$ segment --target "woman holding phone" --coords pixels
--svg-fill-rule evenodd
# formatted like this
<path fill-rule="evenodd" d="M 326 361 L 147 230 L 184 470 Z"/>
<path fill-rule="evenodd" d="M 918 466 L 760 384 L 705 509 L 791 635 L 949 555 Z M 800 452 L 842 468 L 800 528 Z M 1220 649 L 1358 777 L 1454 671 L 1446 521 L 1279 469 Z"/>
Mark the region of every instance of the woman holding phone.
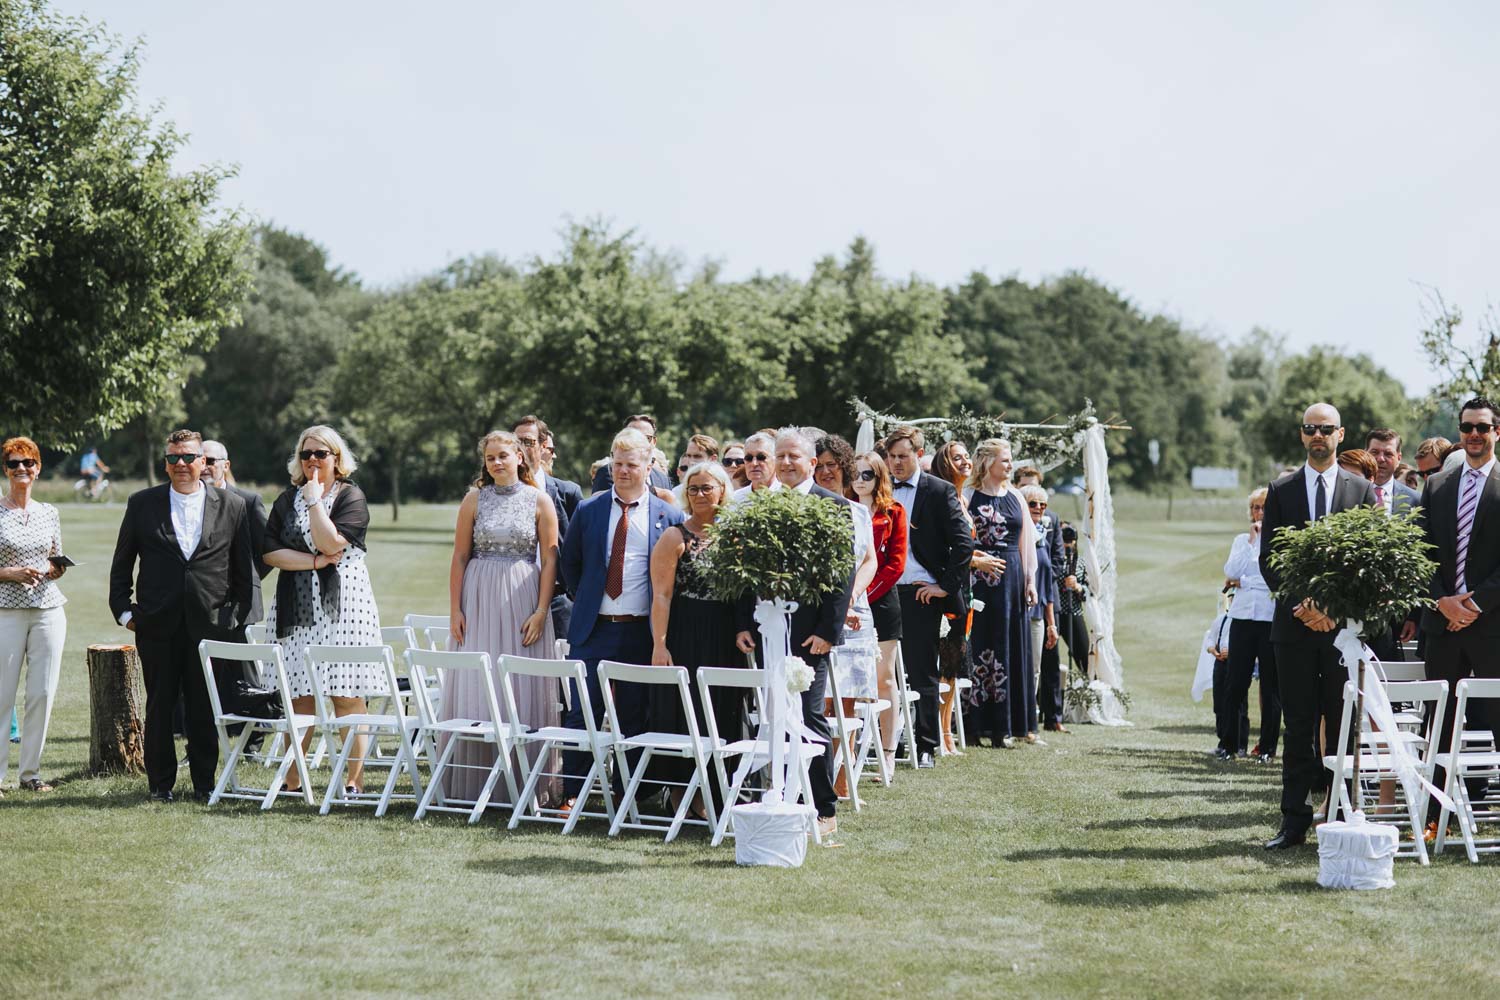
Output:
<path fill-rule="evenodd" d="M 381 644 L 379 619 L 365 558 L 368 507 L 362 490 L 348 478 L 358 465 L 341 436 L 333 428 L 320 425 L 305 429 L 288 464 L 292 484 L 274 502 L 266 524 L 264 562 L 279 570 L 276 593 L 267 613 L 282 651 L 295 713 L 313 714 L 313 688 L 304 652 L 313 645 L 375 646 Z M 388 694 L 382 666 L 369 663 L 330 664 L 324 686 L 337 716 L 365 713 L 367 696 Z M 348 791 L 363 791 L 364 736 L 355 736 L 348 771 Z M 287 791 L 300 790 L 300 784 L 287 784 Z M 299 782 L 294 769 L 286 780 Z"/>
<path fill-rule="evenodd" d="M 9 488 L 0 505 L 0 720 L 10 716 L 16 700 L 23 663 L 29 664 L 21 736 L 20 789 L 50 793 L 52 786 L 40 778 L 40 762 L 51 710 L 56 693 L 66 635 L 65 599 L 55 582 L 70 564 L 62 555 L 60 524 L 57 508 L 29 497 L 42 469 L 37 445 L 27 437 L 12 437 L 1 446 Z M 0 743 L 0 784 L 8 771 L 10 742 Z"/>

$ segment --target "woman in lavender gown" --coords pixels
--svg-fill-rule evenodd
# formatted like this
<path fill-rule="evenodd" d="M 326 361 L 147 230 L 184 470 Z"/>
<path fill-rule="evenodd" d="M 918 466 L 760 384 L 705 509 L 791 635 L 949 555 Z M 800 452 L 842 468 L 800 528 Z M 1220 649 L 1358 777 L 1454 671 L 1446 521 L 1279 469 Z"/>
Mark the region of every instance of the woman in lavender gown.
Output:
<path fill-rule="evenodd" d="M 450 575 L 451 648 L 460 651 L 485 651 L 491 656 L 501 714 L 506 712 L 503 694 L 498 693 L 500 656 L 507 654 L 550 659 L 556 654 L 549 609 L 557 572 L 558 523 L 553 503 L 535 484 L 522 447 L 511 432 L 493 430 L 478 443 L 485 470 L 460 505 Z M 444 790 L 448 799 L 476 801 L 495 758 L 492 748 L 466 741 L 455 752 Z M 519 721 L 531 729 L 560 724 L 559 689 L 552 679 L 517 677 L 513 681 Z M 441 713 L 444 718 L 488 718 L 482 679 L 471 672 L 451 671 L 445 679 Z M 538 788 L 544 808 L 561 795 L 560 781 L 544 781 Z M 494 789 L 494 802 L 504 802 L 507 792 L 503 783 Z M 547 771 L 560 771 L 558 760 L 540 761 Z M 530 767 L 539 765 L 533 747 Z"/>

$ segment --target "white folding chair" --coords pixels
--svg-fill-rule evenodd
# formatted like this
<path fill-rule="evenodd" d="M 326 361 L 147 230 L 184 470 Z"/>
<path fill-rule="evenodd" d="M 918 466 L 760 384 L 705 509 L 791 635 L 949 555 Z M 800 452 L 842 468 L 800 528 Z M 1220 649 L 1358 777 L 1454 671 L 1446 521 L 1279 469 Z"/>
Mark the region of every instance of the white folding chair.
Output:
<path fill-rule="evenodd" d="M 687 670 L 680 666 L 645 666 L 605 660 L 599 663 L 598 674 L 611 731 L 616 735 L 614 746 L 617 770 L 625 786 L 609 835 L 615 836 L 624 828 L 665 832 L 665 842 L 673 841 L 685 823 L 701 824 L 711 831 L 717 828 L 717 814 L 709 788 L 711 779 L 707 763 L 713 752 L 711 741 L 700 734 L 689 686 Z M 617 682 L 675 687 L 685 715 L 688 733 L 647 732 L 625 737 L 620 724 L 612 685 Z M 682 799 L 669 823 L 662 825 L 663 816 L 641 816 L 634 800 L 654 756 L 690 759 L 694 766 L 692 777 L 687 783 L 660 782 L 675 787 L 685 787 Z M 690 819 L 689 811 L 695 795 L 701 789 L 707 820 Z M 627 755 L 636 749 L 642 753 L 633 772 Z"/>
<path fill-rule="evenodd" d="M 333 805 L 376 804 L 376 817 L 384 816 L 395 794 L 398 779 L 403 770 L 410 776 L 413 792 L 400 796 L 403 800 L 416 801 L 423 795 L 411 736 L 419 721 L 408 717 L 400 697 L 392 652 L 389 646 L 313 646 L 307 647 L 308 672 L 313 686 L 317 728 L 337 750 L 332 773 L 320 811 L 325 816 Z M 382 667 L 387 687 L 385 701 L 388 713 L 368 712 L 336 716 L 326 689 L 326 670 L 332 665 L 344 663 L 373 663 Z M 367 753 L 363 761 L 368 764 L 386 764 L 390 770 L 379 798 L 369 793 L 348 794 L 343 780 L 356 737 L 362 734 L 371 737 L 386 735 L 395 737 L 398 744 L 395 760 L 371 760 Z"/>
<path fill-rule="evenodd" d="M 447 650 L 450 636 L 450 617 L 445 615 L 425 615 L 408 613 L 402 622 L 412 633 L 417 647 L 429 650 Z M 441 713 L 444 677 L 441 668 L 435 667 L 425 671 L 427 701 L 436 713 Z"/>
<path fill-rule="evenodd" d="M 266 644 L 274 641 L 274 633 L 273 626 L 268 622 L 246 624 L 245 628 L 246 642 L 250 644 Z"/>
<path fill-rule="evenodd" d="M 1500 795 L 1493 786 L 1500 777 L 1500 753 L 1478 741 L 1466 741 L 1465 718 L 1471 702 L 1489 702 L 1485 707 L 1492 713 L 1500 711 L 1500 679 L 1464 678 L 1457 683 L 1455 713 L 1451 721 L 1451 751 L 1435 755 L 1435 763 L 1446 770 L 1445 793 L 1455 804 L 1465 850 L 1469 860 L 1477 865 L 1480 853 L 1500 853 L 1500 837 L 1478 837 L 1476 827 L 1479 822 L 1500 823 Z M 1439 817 L 1434 852 L 1441 855 L 1445 847 L 1449 810 L 1444 806 Z M 1485 789 L 1477 799 L 1470 795 L 1467 780 L 1484 781 Z"/>
<path fill-rule="evenodd" d="M 920 700 L 921 694 L 912 690 L 908 683 L 903 654 L 899 645 L 896 649 L 895 668 L 898 690 L 898 701 L 897 732 L 895 736 L 898 749 L 896 759 L 898 763 L 907 763 L 915 769 L 918 764 L 918 756 L 916 748 L 914 716 L 914 703 Z M 904 757 L 900 751 L 904 743 Z"/>
<path fill-rule="evenodd" d="M 302 748 L 302 735 L 316 724 L 315 715 L 294 715 L 280 646 L 275 644 L 247 644 L 205 640 L 199 643 L 199 653 L 224 763 L 223 771 L 209 801 L 212 806 L 225 797 L 261 801 L 261 809 L 269 809 L 281 794 L 301 797 L 308 805 L 314 804 L 306 760 Z M 222 662 L 253 663 L 265 674 L 264 666 L 268 664 L 281 698 L 283 718 L 267 719 L 226 713 L 220 699 L 214 673 L 213 660 Z M 240 783 L 238 767 L 244 758 L 266 756 L 268 765 L 277 768 L 267 788 L 255 788 Z M 285 736 L 286 751 L 279 751 L 275 743 L 260 755 L 247 754 L 246 747 L 255 732 Z M 299 792 L 282 791 L 286 775 L 294 764 L 302 782 Z M 240 732 L 231 739 L 228 726 L 242 725 Z"/>
<path fill-rule="evenodd" d="M 1356 810 L 1364 811 L 1369 820 L 1407 824 L 1412 832 L 1412 849 L 1398 851 L 1398 857 L 1416 857 L 1422 865 L 1429 864 L 1424 835 L 1428 797 L 1425 793 L 1406 798 L 1394 767 L 1391 745 L 1398 741 L 1404 744 L 1422 776 L 1432 782 L 1437 743 L 1399 726 L 1393 734 L 1376 730 L 1367 710 L 1361 725 L 1357 760 L 1360 779 L 1351 802 L 1350 785 L 1355 775 L 1355 758 L 1349 748 L 1358 696 L 1354 682 L 1345 682 L 1338 737 L 1333 754 L 1324 756 L 1323 765 L 1331 772 L 1330 780 L 1337 793 L 1330 806 L 1331 815 L 1337 815 L 1341 811 L 1346 818 Z M 1440 731 L 1449 687 L 1445 680 L 1430 681 L 1394 681 L 1383 684 L 1391 703 L 1403 702 L 1432 713 L 1436 732 Z M 1382 808 L 1377 802 L 1365 808 L 1366 782 L 1391 782 L 1405 802 Z"/>
<path fill-rule="evenodd" d="M 871 701 L 863 701 L 856 703 L 856 710 L 864 724 L 863 739 L 871 745 L 873 752 L 862 747 L 859 758 L 863 763 L 862 767 L 865 771 L 874 770 L 871 776 L 885 787 L 890 787 L 894 776 L 894 766 L 887 766 L 886 757 L 881 748 L 881 716 L 891 708 L 891 702 L 882 698 Z"/>
<path fill-rule="evenodd" d="M 470 824 L 477 822 L 488 805 L 497 781 L 503 776 L 512 803 L 517 800 L 517 789 L 512 771 L 512 746 L 509 729 L 500 710 L 495 679 L 487 653 L 408 649 L 405 655 L 413 682 L 427 683 L 427 671 L 441 670 L 451 679 L 455 672 L 474 672 L 480 679 L 484 696 L 483 717 L 438 719 L 426 697 L 417 700 L 421 717 L 419 728 L 432 748 L 443 747 L 431 769 L 426 789 L 420 801 L 414 818 L 420 820 L 430 811 L 466 813 Z M 495 757 L 479 795 L 474 801 L 448 796 L 443 790 L 443 776 L 453 765 L 452 757 L 463 742 L 494 749 Z M 449 737 L 446 746 L 442 746 L 442 736 Z"/>
<path fill-rule="evenodd" d="M 731 807 L 737 803 L 749 775 L 770 765 L 769 740 L 754 737 L 727 739 L 719 728 L 712 692 L 717 688 L 752 692 L 758 716 L 760 694 L 765 681 L 765 670 L 754 668 L 698 667 L 697 680 L 712 748 L 711 753 L 724 807 L 718 816 L 710 846 L 718 846 L 726 835 L 733 836 Z M 785 752 L 798 754 L 799 766 L 796 770 L 798 787 L 785 792 L 788 802 L 800 797 L 808 806 L 813 804 L 809 769 L 813 761 L 821 762 L 825 747 L 797 739 L 788 739 Z M 733 776 L 729 777 L 724 763 L 729 756 L 739 758 Z"/>
<path fill-rule="evenodd" d="M 957 692 L 955 696 L 953 726 L 958 749 L 963 750 L 967 749 L 965 724 L 963 707 L 967 691 L 973 687 L 972 679 L 964 677 L 956 678 Z"/>
<path fill-rule="evenodd" d="M 844 773 L 847 794 L 839 798 L 851 802 L 855 811 L 859 812 L 862 804 L 858 794 L 858 781 L 863 772 L 864 756 L 870 745 L 865 736 L 865 719 L 857 715 L 852 718 L 846 715 L 837 682 L 836 671 L 830 668 L 827 672 L 829 698 L 833 701 L 834 714 L 830 717 L 825 714 L 825 721 L 829 724 L 833 757 L 832 771 L 836 774 L 841 767 Z"/>
<path fill-rule="evenodd" d="M 615 805 L 608 772 L 608 758 L 616 740 L 613 732 L 601 732 L 596 726 L 587 687 L 585 665 L 580 661 L 551 660 L 505 655 L 500 660 L 501 683 L 512 740 L 525 777 L 525 783 L 512 810 L 508 828 L 514 830 L 523 819 L 563 824 L 563 834 L 572 832 L 581 817 L 604 818 L 613 824 L 615 817 Z M 573 681 L 578 691 L 585 725 L 582 730 L 553 725 L 530 730 L 520 723 L 514 693 L 513 676 L 544 678 L 557 682 Z M 590 753 L 593 763 L 571 810 L 541 807 L 537 800 L 537 788 L 542 777 L 564 777 L 563 772 L 547 770 L 544 765 L 553 752 L 573 751 Z M 606 807 L 604 814 L 585 811 L 587 800 L 597 787 Z M 527 745 L 539 745 L 535 763 L 530 762 Z"/>

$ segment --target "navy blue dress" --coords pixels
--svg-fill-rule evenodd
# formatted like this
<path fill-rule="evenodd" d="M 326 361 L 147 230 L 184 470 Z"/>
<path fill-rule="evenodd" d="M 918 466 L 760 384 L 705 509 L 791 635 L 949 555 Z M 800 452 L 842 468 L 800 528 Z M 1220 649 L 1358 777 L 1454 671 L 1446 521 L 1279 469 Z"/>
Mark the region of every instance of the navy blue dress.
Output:
<path fill-rule="evenodd" d="M 1005 560 L 1006 568 L 998 577 L 978 572 L 973 575 L 973 598 L 983 602 L 985 609 L 975 614 L 970 642 L 974 668 L 969 704 L 987 715 L 992 740 L 997 746 L 1005 736 L 1023 737 L 1036 729 L 1037 712 L 1026 598 L 1026 585 L 1020 547 L 1024 519 L 1030 515 L 1013 490 L 998 498 L 976 490 L 968 505 L 976 529 L 976 549 Z"/>

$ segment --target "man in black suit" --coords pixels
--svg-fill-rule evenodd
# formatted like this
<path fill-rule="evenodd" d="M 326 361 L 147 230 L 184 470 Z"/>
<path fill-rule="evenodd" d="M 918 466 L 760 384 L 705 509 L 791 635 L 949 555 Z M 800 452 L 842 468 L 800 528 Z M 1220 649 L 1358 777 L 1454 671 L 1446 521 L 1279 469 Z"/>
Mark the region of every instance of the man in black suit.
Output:
<path fill-rule="evenodd" d="M 800 605 L 791 617 L 790 638 L 793 655 L 801 657 L 814 671 L 813 683 L 802 695 L 804 727 L 827 740 L 829 751 L 821 760 L 821 766 L 810 767 L 810 779 L 821 834 L 827 836 L 837 831 L 835 816 L 837 797 L 833 783 L 833 744 L 825 713 L 825 691 L 831 648 L 840 642 L 851 597 L 853 571 L 841 592 L 829 594 L 817 605 Z M 777 431 L 775 449 L 776 476 L 782 488 L 791 489 L 851 508 L 852 502 L 813 483 L 813 468 L 816 457 L 815 440 L 801 428 L 789 427 Z M 738 604 L 739 630 L 736 640 L 740 649 L 748 653 L 756 650 L 757 634 L 753 618 L 754 598 L 748 595 Z"/>
<path fill-rule="evenodd" d="M 196 647 L 202 638 L 242 642 L 252 599 L 255 562 L 249 516 L 239 495 L 203 484 L 200 478 L 205 465 L 200 434 L 181 429 L 168 436 L 165 467 L 170 484 L 145 489 L 129 497 L 110 571 L 109 607 L 118 622 L 135 633 L 147 690 L 144 750 L 150 795 L 170 803 L 178 769 L 171 724 L 179 694 L 185 697 L 188 760 L 196 797 L 206 799 L 213 787 L 219 751 L 211 707 Z"/>
<path fill-rule="evenodd" d="M 264 538 L 267 515 L 261 496 L 256 492 L 239 487 L 234 483 L 231 462 L 224 444 L 214 440 L 205 440 L 202 445 L 205 467 L 200 478 L 207 485 L 227 490 L 240 497 L 246 506 L 255 564 L 255 574 L 252 580 L 253 594 L 247 623 L 261 622 L 264 617 L 261 582 L 270 570 L 261 557 L 264 550 Z"/>
<path fill-rule="evenodd" d="M 1375 462 L 1377 470 L 1372 482 L 1378 504 L 1394 516 L 1407 516 L 1419 504 L 1419 493 L 1396 478 L 1394 474 L 1402 459 L 1402 443 L 1400 435 L 1392 429 L 1380 427 L 1367 432 L 1365 448 Z M 1376 656 L 1383 661 L 1398 661 L 1406 659 L 1400 644 L 1415 637 L 1420 616 L 1414 613 L 1409 619 L 1385 633 L 1371 638 L 1369 644 Z"/>
<path fill-rule="evenodd" d="M 645 436 L 653 449 L 657 447 L 657 428 L 656 419 L 651 415 L 642 413 L 633 415 L 627 420 L 626 428 L 637 430 Z M 592 481 L 591 488 L 593 494 L 607 492 L 612 486 L 611 462 L 606 461 L 595 473 Z M 669 491 L 671 487 L 671 480 L 665 472 L 654 467 L 649 470 L 648 486 L 654 490 Z"/>
<path fill-rule="evenodd" d="M 551 499 L 557 516 L 559 548 L 565 538 L 571 517 L 581 499 L 581 491 L 576 484 L 555 479 L 549 474 L 550 465 L 546 445 L 552 434 L 546 423 L 534 414 L 527 414 L 513 423 L 513 431 L 524 453 L 537 484 Z M 571 618 L 572 603 L 566 593 L 566 587 L 559 574 L 555 593 L 551 601 L 550 610 L 555 635 L 562 637 L 567 636 Z"/>
<path fill-rule="evenodd" d="M 942 615 L 950 611 L 961 622 L 968 612 L 963 592 L 975 543 L 964 515 L 962 498 L 952 484 L 921 470 L 924 437 L 915 427 L 899 427 L 885 438 L 884 445 L 892 476 L 895 499 L 906 509 L 908 528 L 907 562 L 897 585 L 902 615 L 901 649 L 909 684 L 920 696 L 916 706 L 916 737 L 919 767 L 932 767 L 939 736 L 939 675 L 937 646 Z"/>
<path fill-rule="evenodd" d="M 1461 405 L 1459 430 L 1465 461 L 1428 477 L 1420 499 L 1422 524 L 1438 565 L 1429 594 L 1437 604 L 1423 612 L 1427 677 L 1449 681 L 1448 717 L 1450 724 L 1456 709 L 1456 683 L 1466 677 L 1500 678 L 1500 474 L 1495 455 L 1498 413 L 1494 404 L 1483 398 L 1474 398 Z M 1491 728 L 1493 723 L 1481 702 L 1470 707 L 1469 728 Z M 1439 736 L 1441 753 L 1449 750 L 1451 731 L 1447 723 Z M 1435 819 L 1438 810 L 1433 808 L 1428 819 Z M 1442 787 L 1442 776 L 1434 782 Z"/>
<path fill-rule="evenodd" d="M 577 508 L 584 498 L 579 484 L 566 480 L 553 478 L 553 472 L 556 456 L 555 435 L 548 429 L 543 435 L 542 456 L 543 469 L 549 479 L 556 483 L 566 516 L 571 519 Z"/>
<path fill-rule="evenodd" d="M 1314 519 L 1362 505 L 1377 503 L 1371 483 L 1336 467 L 1336 452 L 1344 434 L 1337 409 L 1328 403 L 1317 403 L 1305 410 L 1300 430 L 1307 464 L 1273 482 L 1268 489 L 1262 526 L 1265 543 L 1260 547 L 1259 564 L 1263 578 L 1276 597 L 1270 640 L 1274 645 L 1285 730 L 1280 831 L 1265 845 L 1267 849 L 1284 849 L 1303 844 L 1313 820 L 1309 794 L 1322 791 L 1326 781 L 1315 743 L 1318 717 L 1338 720 L 1342 703 L 1342 687 L 1348 675 L 1332 642 L 1339 624 L 1302 596 L 1280 593 L 1282 580 L 1269 561 L 1280 532 L 1298 530 Z"/>

